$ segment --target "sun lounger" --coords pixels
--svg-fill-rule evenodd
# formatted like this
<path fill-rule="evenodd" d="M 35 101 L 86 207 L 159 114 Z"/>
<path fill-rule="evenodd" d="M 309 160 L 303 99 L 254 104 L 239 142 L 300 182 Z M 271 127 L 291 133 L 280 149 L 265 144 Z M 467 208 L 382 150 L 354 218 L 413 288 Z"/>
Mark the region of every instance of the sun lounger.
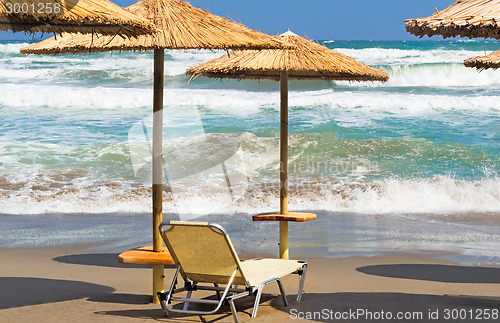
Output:
<path fill-rule="evenodd" d="M 255 295 L 255 301 L 252 314 L 253 319 L 256 315 L 263 287 L 274 282 L 278 283 L 285 306 L 288 306 L 285 292 L 280 278 L 289 274 L 297 274 L 301 276 L 297 298 L 300 303 L 306 274 L 307 263 L 303 261 L 278 259 L 253 259 L 245 261 L 240 261 L 229 237 L 222 227 L 216 224 L 197 222 L 171 221 L 162 223 L 160 227 L 161 234 L 177 268 L 168 293 L 158 293 L 162 307 L 168 317 L 170 312 L 179 313 L 187 313 L 196 315 L 213 314 L 217 312 L 225 301 L 229 302 L 230 308 L 235 321 L 238 322 L 238 315 L 235 307 L 234 300 L 247 296 Z M 191 298 L 192 291 L 205 290 L 213 291 L 217 294 L 218 300 Z M 205 311 L 188 309 L 190 303 L 212 304 L 215 308 Z M 184 287 L 177 288 L 177 280 L 179 273 L 184 281 Z M 187 296 L 183 298 L 172 296 L 180 292 L 187 292 Z M 171 305 L 172 301 L 183 303 L 183 308 Z"/>

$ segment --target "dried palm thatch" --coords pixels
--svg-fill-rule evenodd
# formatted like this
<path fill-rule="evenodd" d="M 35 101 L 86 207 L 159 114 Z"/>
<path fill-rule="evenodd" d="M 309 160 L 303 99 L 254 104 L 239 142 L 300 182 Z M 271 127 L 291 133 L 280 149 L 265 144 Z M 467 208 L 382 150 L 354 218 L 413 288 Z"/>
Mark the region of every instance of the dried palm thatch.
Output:
<path fill-rule="evenodd" d="M 474 67 L 478 69 L 480 71 L 487 69 L 496 69 L 500 68 L 500 50 L 498 50 L 488 55 L 472 57 L 464 61 L 464 65 L 467 67 Z"/>
<path fill-rule="evenodd" d="M 316 214 L 288 213 L 288 206 L 288 79 L 329 79 L 355 81 L 388 81 L 388 75 L 359 62 L 352 58 L 333 51 L 319 44 L 305 39 L 289 31 L 278 38 L 296 46 L 294 48 L 284 49 L 271 49 L 259 51 L 251 50 L 233 52 L 204 64 L 188 69 L 186 73 L 193 77 L 200 76 L 215 78 L 260 79 L 271 79 L 280 81 L 280 113 L 281 117 L 280 128 L 280 209 L 279 213 L 260 215 L 253 220 L 280 220 L 280 237 L 279 250 L 280 258 L 288 259 L 288 225 L 286 221 L 300 221 L 299 219 L 316 219 Z"/>
<path fill-rule="evenodd" d="M 192 68 L 188 69 L 186 73 L 194 76 L 204 76 L 214 78 L 259 79 L 268 79 L 279 80 L 281 71 L 287 71 L 289 79 L 329 79 L 355 81 L 387 81 L 389 77 L 383 72 L 372 68 L 350 57 L 331 50 L 324 46 L 289 32 L 279 36 L 282 40 L 297 46 L 290 49 L 272 49 L 259 51 L 253 50 L 237 51 L 229 53 L 219 58 Z"/>
<path fill-rule="evenodd" d="M 423 18 L 409 19 L 405 21 L 406 30 L 414 35 L 422 37 L 425 35 L 431 36 L 436 35 L 441 35 L 445 38 L 459 36 L 473 38 L 489 38 L 500 39 L 500 0 L 457 0 L 444 10 L 438 11 L 429 17 Z"/>
<path fill-rule="evenodd" d="M 145 19 L 136 16 L 107 0 L 0 0 L 0 30 L 24 31 L 28 33 L 43 32 L 50 32 L 59 33 L 64 32 L 87 33 L 97 33 L 116 35 L 136 36 L 154 31 L 150 22 Z"/>
<path fill-rule="evenodd" d="M 194 7 L 185 1 L 177 0 L 142 0 L 126 8 L 130 12 L 140 17 L 148 19 L 158 29 L 155 33 L 148 35 L 143 35 L 135 39 L 124 39 L 120 37 L 108 36 L 93 37 L 89 35 L 70 34 L 54 37 L 22 49 L 21 53 L 42 54 L 47 54 L 116 51 L 133 50 L 168 49 L 220 49 L 243 48 L 277 48 L 289 46 L 269 35 L 252 30 L 243 25 Z"/>

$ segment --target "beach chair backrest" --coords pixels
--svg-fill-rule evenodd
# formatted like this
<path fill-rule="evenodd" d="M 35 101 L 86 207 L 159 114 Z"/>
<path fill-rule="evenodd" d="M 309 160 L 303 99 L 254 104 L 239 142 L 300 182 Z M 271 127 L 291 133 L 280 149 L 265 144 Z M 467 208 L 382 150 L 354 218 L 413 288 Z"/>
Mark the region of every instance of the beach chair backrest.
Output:
<path fill-rule="evenodd" d="M 226 232 L 219 225 L 202 222 L 172 221 L 163 223 L 160 227 L 161 234 L 166 245 L 177 265 L 180 265 L 182 278 L 196 282 L 226 284 L 237 267 L 239 269 L 233 281 L 234 285 L 246 285 L 247 281 L 241 271 L 241 265 L 235 250 Z"/>

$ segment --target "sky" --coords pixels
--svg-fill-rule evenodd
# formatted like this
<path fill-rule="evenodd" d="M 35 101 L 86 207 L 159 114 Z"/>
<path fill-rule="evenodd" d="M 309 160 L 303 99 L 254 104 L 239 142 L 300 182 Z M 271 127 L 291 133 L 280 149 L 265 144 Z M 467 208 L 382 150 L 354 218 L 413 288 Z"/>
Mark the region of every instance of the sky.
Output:
<path fill-rule="evenodd" d="M 407 33 L 404 27 L 404 20 L 410 18 L 425 17 L 431 15 L 436 9 L 441 10 L 451 4 L 454 0 L 306 0 L 190 0 L 195 7 L 208 8 L 210 12 L 239 21 L 251 28 L 274 35 L 282 33 L 289 29 L 299 35 L 318 40 L 419 40 L 416 36 Z M 0 32 L 0 40 L 30 40 L 34 37 L 22 33 Z M 128 6 L 138 0 L 111 0 L 121 6 Z M 45 37 L 37 36 L 37 40 L 50 37 L 46 34 Z M 440 40 L 441 36 L 435 36 L 431 39 Z"/>

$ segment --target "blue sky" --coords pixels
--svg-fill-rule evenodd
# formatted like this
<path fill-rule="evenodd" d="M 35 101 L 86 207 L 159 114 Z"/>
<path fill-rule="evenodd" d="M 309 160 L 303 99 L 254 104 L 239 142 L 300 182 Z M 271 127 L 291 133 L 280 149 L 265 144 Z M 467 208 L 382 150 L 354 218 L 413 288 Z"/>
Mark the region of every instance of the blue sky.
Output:
<path fill-rule="evenodd" d="M 207 7 L 213 13 L 239 21 L 250 27 L 273 35 L 281 33 L 289 29 L 300 35 L 319 40 L 414 40 L 418 38 L 406 32 L 404 26 L 404 19 L 422 17 L 432 15 L 436 6 L 440 11 L 451 4 L 453 0 L 307 0 L 255 0 L 251 1 L 225 0 L 190 0 L 194 6 L 203 8 Z M 28 40 L 33 38 L 22 33 L 0 32 L 0 40 L 11 39 Z M 126 6 L 136 2 L 136 0 L 111 0 L 121 6 Z M 442 37 L 432 37 L 437 40 Z"/>

